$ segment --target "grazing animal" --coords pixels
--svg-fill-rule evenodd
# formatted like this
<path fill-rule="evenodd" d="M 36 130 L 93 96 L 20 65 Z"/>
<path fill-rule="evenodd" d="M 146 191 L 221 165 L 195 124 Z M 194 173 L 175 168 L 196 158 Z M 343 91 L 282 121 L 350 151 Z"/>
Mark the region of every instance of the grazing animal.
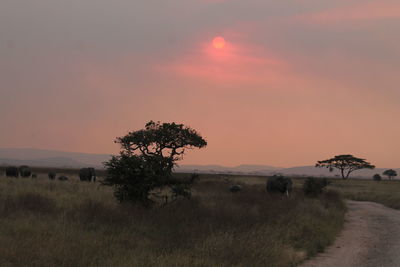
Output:
<path fill-rule="evenodd" d="M 54 172 L 50 172 L 49 171 L 48 176 L 50 180 L 55 180 L 56 176 L 56 173 Z"/>
<path fill-rule="evenodd" d="M 231 186 L 229 190 L 230 190 L 230 192 L 234 193 L 242 191 L 242 186 L 240 185 L 234 185 L 232 186 Z"/>
<path fill-rule="evenodd" d="M 7 167 L 6 170 L 6 176 L 9 177 L 13 177 L 18 178 L 19 176 L 19 171 L 17 167 Z"/>
<path fill-rule="evenodd" d="M 64 176 L 60 176 L 59 175 L 58 180 L 63 181 L 67 181 L 68 179 L 68 177 Z"/>
<path fill-rule="evenodd" d="M 80 181 L 86 181 L 91 182 L 93 180 L 94 183 L 96 180 L 96 173 L 94 168 L 81 168 L 79 172 Z"/>
<path fill-rule="evenodd" d="M 37 178 L 37 174 L 32 174 L 31 178 Z"/>
<path fill-rule="evenodd" d="M 30 166 L 23 165 L 19 167 L 19 173 L 21 177 L 27 178 L 31 176 L 31 171 L 29 167 Z"/>
<path fill-rule="evenodd" d="M 291 179 L 282 176 L 278 176 L 274 175 L 274 176 L 268 178 L 267 182 L 266 189 L 269 193 L 278 193 L 285 194 L 285 192 L 288 197 L 289 195 L 289 194 L 292 190 L 293 184 Z"/>

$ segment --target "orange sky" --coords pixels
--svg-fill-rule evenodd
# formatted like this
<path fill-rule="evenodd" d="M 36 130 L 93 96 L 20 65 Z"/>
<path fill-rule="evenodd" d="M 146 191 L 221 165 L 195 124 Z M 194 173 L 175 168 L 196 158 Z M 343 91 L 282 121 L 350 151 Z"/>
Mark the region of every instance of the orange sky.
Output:
<path fill-rule="evenodd" d="M 198 130 L 208 140 L 208 147 L 198 151 L 189 151 L 183 164 L 265 164 L 285 167 L 311 164 L 336 154 L 348 153 L 365 158 L 380 167 L 400 167 L 400 127 L 399 118 L 400 78 L 400 1 L 340 0 L 336 1 L 288 0 L 198 0 L 194 1 L 172 0 L 163 2 L 137 1 L 74 0 L 57 3 L 50 0 L 39 0 L 26 3 L 11 0 L 0 3 L 0 147 L 25 147 L 96 153 L 116 153 L 118 149 L 113 140 L 131 130 L 140 129 L 149 120 L 184 123 Z M 212 39 L 220 35 L 227 41 L 223 49 L 215 49 Z"/>

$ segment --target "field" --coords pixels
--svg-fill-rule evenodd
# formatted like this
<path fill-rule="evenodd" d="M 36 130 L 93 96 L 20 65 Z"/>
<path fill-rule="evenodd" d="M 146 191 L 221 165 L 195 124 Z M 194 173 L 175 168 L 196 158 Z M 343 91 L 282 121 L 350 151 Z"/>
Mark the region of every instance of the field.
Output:
<path fill-rule="evenodd" d="M 395 209 L 400 209 L 400 181 L 396 180 L 389 181 L 389 180 L 378 181 L 368 180 L 332 180 L 331 188 L 332 188 L 342 193 L 342 195 L 346 198 L 354 200 L 376 202 Z"/>
<path fill-rule="evenodd" d="M 385 179 L 381 181 L 374 181 L 371 179 L 351 179 L 345 180 L 338 178 L 340 179 L 328 179 L 331 183 L 329 187 L 330 189 L 338 192 L 346 199 L 361 201 L 369 201 L 379 203 L 391 208 L 400 209 L 400 179 L 389 180 Z M 232 177 L 232 180 L 239 181 L 246 181 L 252 184 L 264 184 L 265 177 L 241 177 Z M 302 178 L 297 178 L 293 180 L 298 189 L 305 180 Z"/>
<path fill-rule="evenodd" d="M 342 200 L 338 194 L 331 191 L 318 198 L 306 198 L 298 188 L 294 192 L 290 198 L 270 195 L 265 192 L 265 177 L 233 177 L 205 175 L 200 177 L 200 181 L 194 188 L 194 197 L 190 200 L 182 200 L 165 207 L 158 207 L 148 210 L 139 207 L 117 204 L 110 188 L 98 184 L 80 183 L 72 171 L 65 171 L 71 179 L 67 182 L 49 181 L 44 173 L 36 179 L 20 179 L 0 177 L 0 266 L 294 266 L 321 251 L 332 242 L 342 227 L 345 208 Z M 232 194 L 228 189 L 231 183 L 241 183 L 245 186 L 243 192 Z"/>

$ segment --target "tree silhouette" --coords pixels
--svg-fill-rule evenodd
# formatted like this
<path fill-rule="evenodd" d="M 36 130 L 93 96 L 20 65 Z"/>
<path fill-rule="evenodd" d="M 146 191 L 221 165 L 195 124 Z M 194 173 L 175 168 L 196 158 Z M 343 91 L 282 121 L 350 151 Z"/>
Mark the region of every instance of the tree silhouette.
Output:
<path fill-rule="evenodd" d="M 194 179 L 188 179 L 184 180 L 173 177 L 172 172 L 176 162 L 182 159 L 186 149 L 201 148 L 206 147 L 207 143 L 195 130 L 181 124 L 171 123 L 163 123 L 150 121 L 146 124 L 144 129 L 136 131 L 130 132 L 125 136 L 117 138 L 115 142 L 121 145 L 120 155 L 112 157 L 110 161 L 104 163 L 107 170 L 107 175 L 102 184 L 114 187 L 114 194 L 120 202 L 126 201 L 137 202 L 147 206 L 151 204 L 150 194 L 156 195 L 153 190 L 169 187 L 174 197 L 181 196 L 190 197 L 190 186 Z"/>
<path fill-rule="evenodd" d="M 392 178 L 397 176 L 397 172 L 395 170 L 391 169 L 385 171 L 384 170 L 383 175 L 388 176 L 389 180 L 392 180 Z"/>
<path fill-rule="evenodd" d="M 332 170 L 336 169 L 340 170 L 342 178 L 344 179 L 348 179 L 351 173 L 357 170 L 368 168 L 366 169 L 373 169 L 376 167 L 375 166 L 365 161 L 365 159 L 358 158 L 353 156 L 354 155 L 338 155 L 333 158 L 321 161 L 318 161 L 315 167 L 326 168 L 330 169 L 328 170 L 330 171 L 334 171 Z"/>

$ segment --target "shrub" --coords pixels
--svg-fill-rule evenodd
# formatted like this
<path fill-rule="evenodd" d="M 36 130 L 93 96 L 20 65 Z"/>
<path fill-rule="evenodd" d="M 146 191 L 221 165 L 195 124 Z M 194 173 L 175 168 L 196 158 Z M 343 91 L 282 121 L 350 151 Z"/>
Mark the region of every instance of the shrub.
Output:
<path fill-rule="evenodd" d="M 305 195 L 312 196 L 317 196 L 322 193 L 324 189 L 330 182 L 325 178 L 321 179 L 317 179 L 312 177 L 310 177 L 306 179 L 303 185 L 303 191 Z"/>
<path fill-rule="evenodd" d="M 373 180 L 376 181 L 381 181 L 382 179 L 381 175 L 377 174 L 376 173 L 373 177 Z"/>
<path fill-rule="evenodd" d="M 229 188 L 230 192 L 234 193 L 242 191 L 242 186 L 240 185 L 234 185 Z"/>

